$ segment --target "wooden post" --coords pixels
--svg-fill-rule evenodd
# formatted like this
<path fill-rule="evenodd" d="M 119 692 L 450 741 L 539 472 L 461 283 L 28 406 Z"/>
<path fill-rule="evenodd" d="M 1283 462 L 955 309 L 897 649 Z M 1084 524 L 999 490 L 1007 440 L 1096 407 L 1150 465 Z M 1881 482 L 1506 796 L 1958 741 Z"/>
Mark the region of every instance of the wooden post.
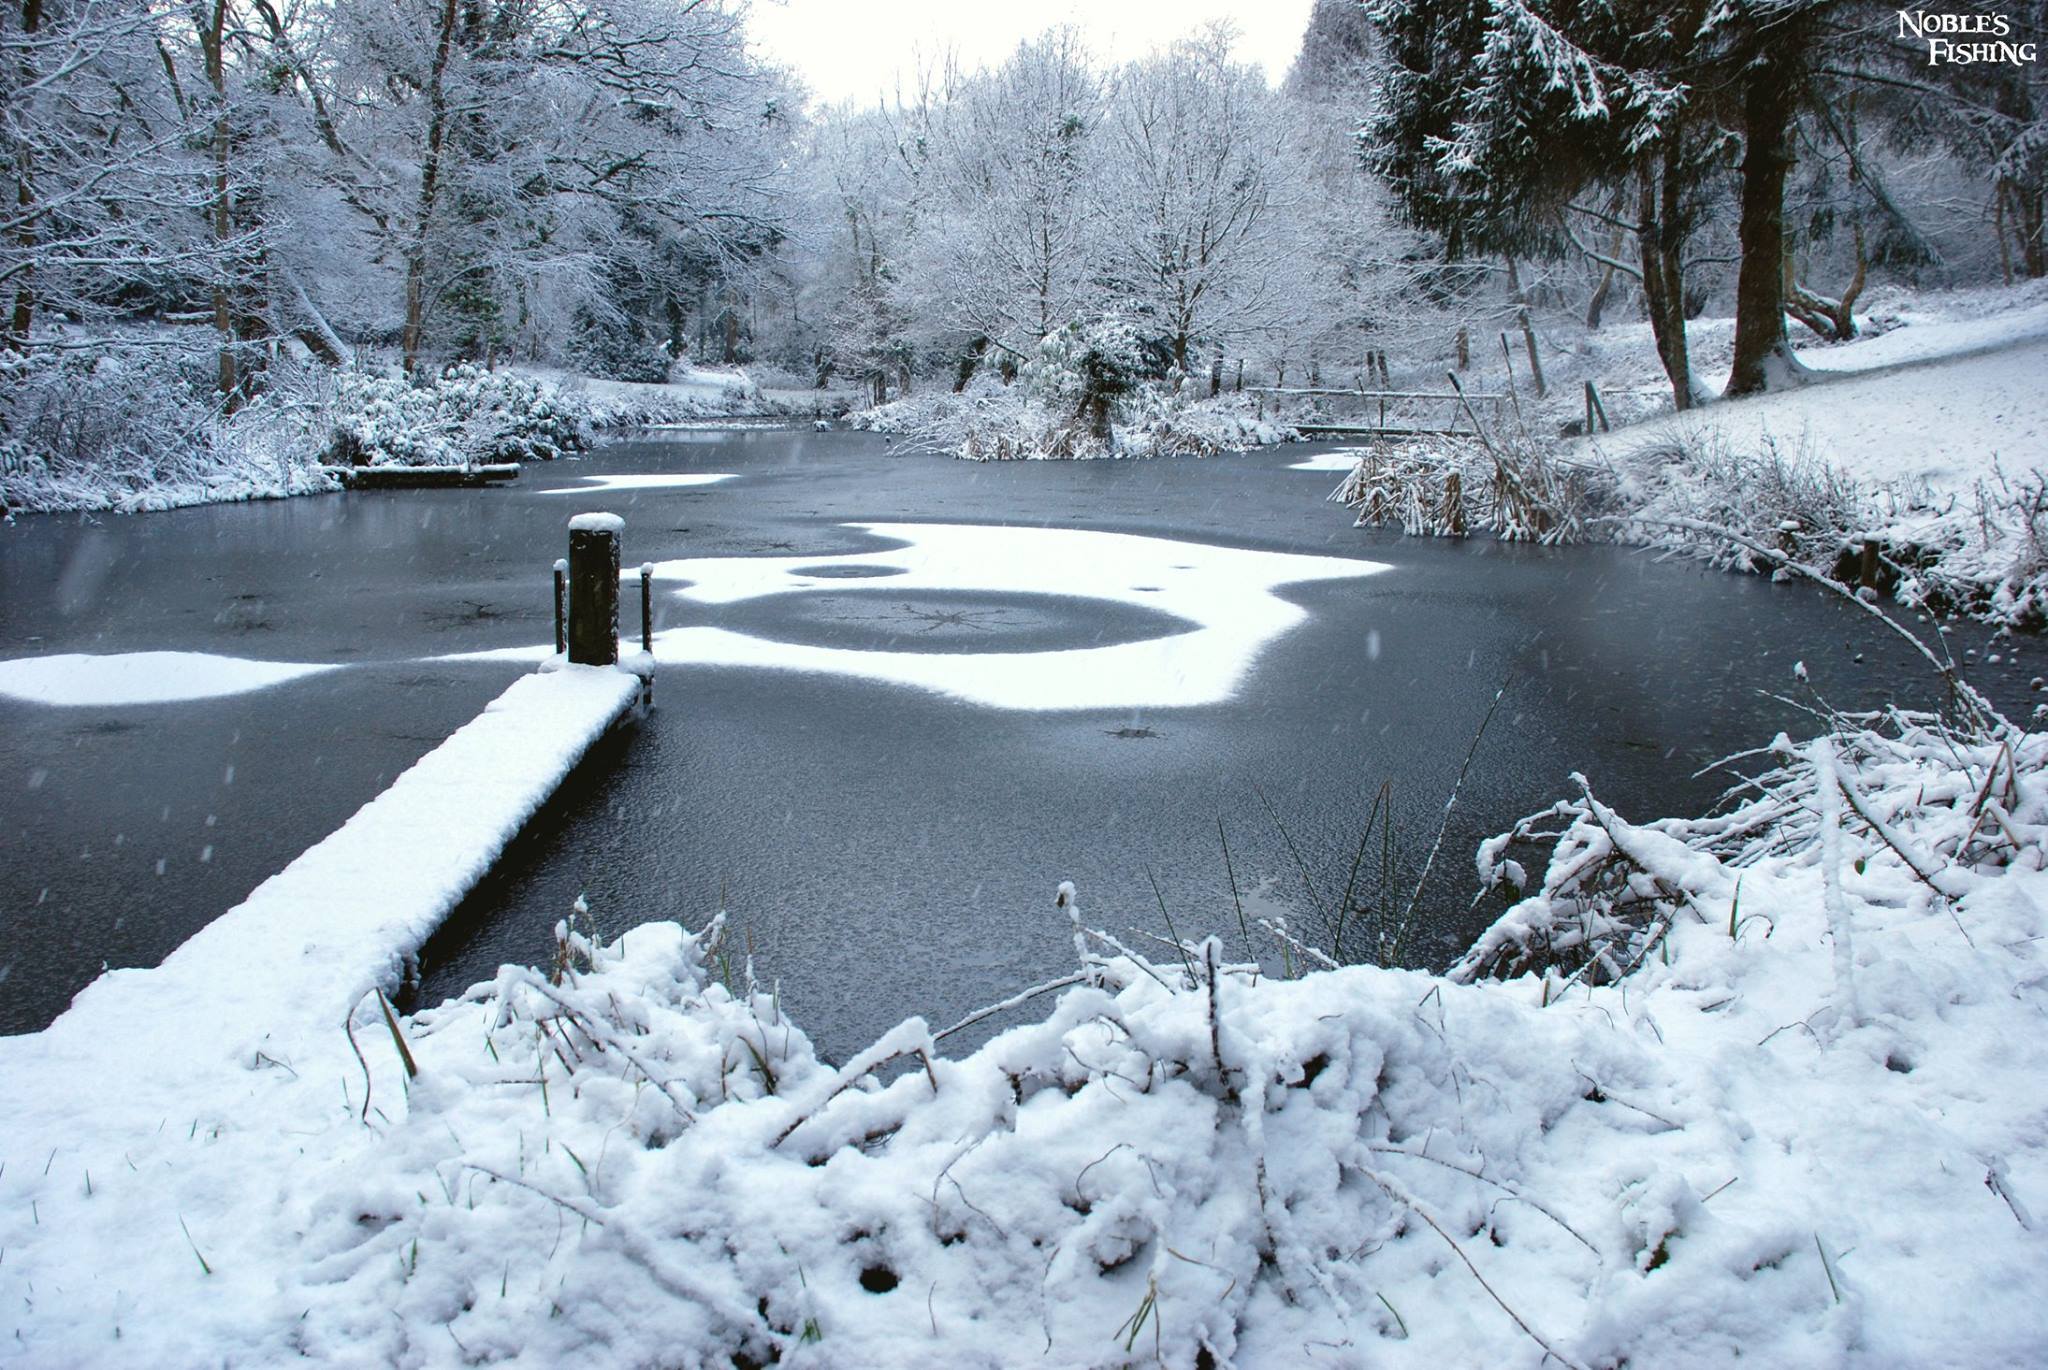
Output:
<path fill-rule="evenodd" d="M 1512 352 L 1506 332 L 1501 332 L 1500 337 L 1508 378 L 1507 392 L 1515 411 L 1518 423 L 1526 429 L 1526 423 L 1520 410 L 1512 364 Z"/>
<path fill-rule="evenodd" d="M 1879 562 L 1879 541 L 1874 538 L 1866 538 L 1862 543 L 1860 569 L 1860 586 L 1875 589 L 1878 584 Z"/>
<path fill-rule="evenodd" d="M 1593 389 L 1591 380 L 1587 380 L 1584 384 L 1584 419 L 1582 431 L 1585 435 L 1591 435 L 1595 430 L 1594 426 L 1595 422 L 1593 403 Z"/>
<path fill-rule="evenodd" d="M 624 521 L 614 514 L 587 513 L 574 516 L 569 523 L 569 565 L 568 658 L 573 665 L 612 665 L 618 662 L 618 607 L 620 576 L 620 546 Z"/>
<path fill-rule="evenodd" d="M 1237 360 L 1235 375 L 1235 393 L 1241 393 L 1244 388 L 1244 378 L 1245 362 L 1243 358 Z"/>
<path fill-rule="evenodd" d="M 559 656 L 567 651 L 566 626 L 566 607 L 565 603 L 568 563 L 566 559 L 558 559 L 553 566 L 555 654 Z"/>
<path fill-rule="evenodd" d="M 1469 370 L 1470 362 L 1470 347 L 1469 330 L 1462 326 L 1458 331 L 1456 341 L 1457 369 L 1461 371 Z"/>
<path fill-rule="evenodd" d="M 640 570 L 641 605 L 642 617 L 642 651 L 650 655 L 652 651 L 651 636 L 651 584 L 653 572 L 652 564 L 643 563 Z"/>

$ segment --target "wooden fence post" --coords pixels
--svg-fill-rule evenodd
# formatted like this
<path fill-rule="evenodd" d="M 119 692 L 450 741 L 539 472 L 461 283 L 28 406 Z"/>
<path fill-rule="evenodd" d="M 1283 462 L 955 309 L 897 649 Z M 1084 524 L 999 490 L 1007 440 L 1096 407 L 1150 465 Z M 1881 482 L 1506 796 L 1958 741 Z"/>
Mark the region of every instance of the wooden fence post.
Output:
<path fill-rule="evenodd" d="M 569 523 L 569 575 L 568 660 L 575 665 L 612 665 L 618 662 L 618 620 L 620 577 L 620 547 L 624 521 L 614 514 L 587 513 L 574 516 Z"/>
<path fill-rule="evenodd" d="M 555 652 L 558 657 L 565 654 L 567 649 L 566 628 L 566 587 L 569 566 L 566 559 L 558 559 L 553 566 Z"/>

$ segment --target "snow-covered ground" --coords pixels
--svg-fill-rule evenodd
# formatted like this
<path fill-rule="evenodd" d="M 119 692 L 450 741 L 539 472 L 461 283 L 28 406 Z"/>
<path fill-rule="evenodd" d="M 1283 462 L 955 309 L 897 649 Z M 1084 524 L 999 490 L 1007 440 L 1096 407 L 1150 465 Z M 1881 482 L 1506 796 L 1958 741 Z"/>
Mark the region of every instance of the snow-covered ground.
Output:
<path fill-rule="evenodd" d="M 344 1023 L 377 1024 L 373 987 L 395 985 L 400 968 L 588 748 L 639 697 L 639 680 L 626 670 L 569 667 L 524 678 L 342 826 L 153 968 L 110 970 L 44 1032 L 0 1039 L 0 1284 L 13 1326 L 5 1344 L 8 1363 L 191 1365 L 276 1356 L 277 1340 L 257 1327 L 275 1312 L 274 1257 L 293 1243 L 292 1192 L 320 1172 L 335 1089 L 350 1093 L 350 1109 L 370 1106 L 362 1085 L 344 1083 L 355 1057 Z M 195 1293 L 172 1271 L 185 1260 L 209 1282 Z"/>
<path fill-rule="evenodd" d="M 1713 404 L 1688 415 L 1670 415 L 1593 439 L 1584 446 L 1599 454 L 1625 456 L 1635 446 L 1693 441 L 1706 431 L 1743 450 L 1758 450 L 1768 438 L 1791 449 L 1804 448 L 1858 480 L 1873 485 L 1923 483 L 1941 494 L 1966 494 L 2000 468 L 2014 478 L 2048 469 L 2048 300 L 1986 317 L 1947 317 L 1934 306 L 1887 318 L 1893 326 L 1879 335 L 1801 353 L 1813 383 L 1734 403 Z"/>
<path fill-rule="evenodd" d="M 1737 857 L 1740 824 L 1631 824 L 1586 796 L 1548 865 L 1487 947 L 1539 947 L 1558 963 L 1505 983 L 1365 968 L 1296 974 L 1313 955 L 1259 931 L 1134 954 L 1064 890 L 1045 916 L 1074 923 L 1076 974 L 1041 988 L 1037 1017 L 957 1061 L 941 1055 L 947 1033 L 912 1019 L 838 1069 L 822 1063 L 714 920 L 701 936 L 662 922 L 597 939 L 632 910 L 577 911 L 551 973 L 508 968 L 461 1000 L 388 1027 L 374 1001 L 350 1014 L 398 935 L 328 937 L 324 915 L 276 929 L 233 916 L 159 972 L 119 972 L 48 1033 L 4 1044 L 8 1120 L 0 1182 L 0 1297 L 14 1313 L 10 1364 L 124 1364 L 925 1365 L 2030 1365 L 2048 1334 L 2039 1210 L 2048 1205 L 2047 743 L 1996 724 L 1944 735 L 1909 720 L 1900 742 L 1866 746 L 1855 729 L 1779 756 L 1786 769 L 1744 813 L 1803 802 L 1805 819 Z M 330 871 L 297 903 L 369 932 L 375 893 L 358 869 Z M 1574 937 L 1590 928 L 1633 964 L 1567 973 Z M 607 693 L 621 677 L 592 673 L 523 683 Z"/>
<path fill-rule="evenodd" d="M 0 451 L 0 514 L 86 510 L 137 512 L 220 502 L 334 492 L 343 487 L 325 465 L 457 465 L 546 459 L 584 449 L 596 430 L 770 416 L 801 418 L 844 411 L 849 397 L 837 392 L 764 390 L 743 372 L 683 369 L 666 385 L 610 381 L 538 366 L 453 368 L 430 385 L 408 384 L 391 364 L 386 370 L 334 371 L 309 363 L 276 369 L 271 389 L 230 417 L 212 411 L 211 402 L 169 376 L 132 376 L 106 360 L 106 374 L 42 376 L 15 399 L 30 413 Z M 72 431 L 83 428 L 100 435 L 86 442 Z"/>
<path fill-rule="evenodd" d="M 1549 397 L 1523 396 L 1521 426 L 1496 409 L 1492 427 L 1523 471 L 1509 486 L 1566 491 L 1540 531 L 1519 515 L 1505 520 L 1505 535 L 1617 536 L 1748 569 L 1771 569 L 1779 552 L 1827 574 L 1865 580 L 1860 550 L 1874 542 L 1881 553 L 1869 582 L 1915 608 L 1967 613 L 2006 626 L 2036 630 L 2048 624 L 2048 393 L 2048 284 L 2007 289 L 1878 293 L 1860 339 L 1801 350 L 1802 382 L 1740 400 L 1713 400 L 1683 414 L 1674 413 L 1644 324 L 1547 334 Z M 1469 438 L 1416 448 L 1358 449 L 1359 464 L 1338 493 L 1416 531 L 1457 531 L 1502 522 L 1487 502 L 1499 454 Z M 1703 381 L 1724 376 L 1732 353 L 1732 321 L 1707 319 L 1688 326 L 1695 372 Z M 1559 443 L 1552 435 L 1583 424 L 1583 382 L 1597 383 L 1615 429 Z M 1465 518 L 1443 517 L 1445 472 L 1461 470 Z M 1713 530 L 1733 531 L 1750 544 L 1743 547 Z"/>

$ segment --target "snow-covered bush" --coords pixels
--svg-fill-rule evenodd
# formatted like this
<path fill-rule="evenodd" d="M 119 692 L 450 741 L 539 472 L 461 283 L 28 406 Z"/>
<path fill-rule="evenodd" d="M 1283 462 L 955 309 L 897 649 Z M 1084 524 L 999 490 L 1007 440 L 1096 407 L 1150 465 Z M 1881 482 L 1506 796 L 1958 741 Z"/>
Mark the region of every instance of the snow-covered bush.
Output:
<path fill-rule="evenodd" d="M 1210 456 L 1227 451 L 1238 451 L 1292 440 L 1297 435 L 1291 427 L 1260 415 L 1253 400 L 1242 395 L 1224 395 L 1188 402 L 1183 394 L 1165 386 L 1144 387 L 1132 405 L 1129 422 L 1116 430 L 1120 450 L 1129 456 L 1176 455 Z"/>
<path fill-rule="evenodd" d="M 614 316 L 602 318 L 587 312 L 579 314 L 576 328 L 566 349 L 567 360 L 584 374 L 628 383 L 661 384 L 667 380 L 676 359 L 662 342 L 644 337 L 624 319 Z"/>
<path fill-rule="evenodd" d="M 1815 455 L 1807 441 L 1785 443 L 1766 435 L 1756 448 L 1737 449 L 1710 426 L 1669 430 L 1654 443 L 1620 451 L 1610 462 L 1570 457 L 1558 441 L 1504 428 L 1488 437 L 1440 437 L 1359 449 L 1357 463 L 1329 497 L 1355 510 L 1359 526 L 1398 526 L 1411 535 L 1458 536 L 1484 529 L 1504 538 L 1562 542 L 1589 538 L 1645 545 L 1701 559 L 1719 568 L 1789 576 L 1804 573 L 1894 596 L 1902 604 L 1936 613 L 1962 613 L 2028 632 L 2048 626 L 2048 476 L 1979 481 L 1967 500 L 1905 483 L 1870 485 Z"/>
<path fill-rule="evenodd" d="M 669 384 L 659 386 L 588 380 L 577 391 L 594 429 L 617 429 L 731 416 L 784 416 L 809 415 L 818 411 L 818 404 L 768 397 L 745 371 L 715 372 L 678 369 Z"/>
<path fill-rule="evenodd" d="M 1018 380 L 1031 395 L 1053 408 L 1066 407 L 1083 416 L 1099 406 L 1104 411 L 1149 379 L 1160 372 L 1133 322 L 1122 315 L 1110 314 L 1090 319 L 1071 321 L 1047 335 L 1020 368 Z"/>
<path fill-rule="evenodd" d="M 1239 395 L 1197 400 L 1183 378 L 1158 379 L 1154 355 L 1128 320 L 1112 317 L 1085 324 L 1070 324 L 1048 336 L 1007 387 L 985 370 L 957 394 L 941 391 L 919 394 L 854 415 L 855 426 L 905 436 L 916 446 L 973 460 L 1049 459 L 1140 456 L 1210 455 L 1291 440 L 1295 430 L 1259 417 L 1252 402 Z"/>
<path fill-rule="evenodd" d="M 92 352 L 52 350 L 0 354 L 0 509 L 26 511 L 81 509 L 138 510 L 226 500 L 273 497 L 327 488 L 301 431 L 298 442 L 280 441 L 280 432 L 301 421 L 297 405 L 265 395 L 230 418 L 220 414 L 207 365 L 211 357 L 145 341 Z"/>
<path fill-rule="evenodd" d="M 589 445 L 589 424 L 584 406 L 553 384 L 509 371 L 490 371 L 466 362 L 452 367 L 431 381 L 416 384 L 392 373 L 345 371 L 338 379 L 332 431 L 325 448 L 328 461 L 345 465 L 445 465 L 551 459 L 583 450 Z"/>
<path fill-rule="evenodd" d="M 1462 537 L 1476 530 L 1487 530 L 1504 540 L 1556 544 L 1583 540 L 1604 514 L 1617 506 L 1612 473 L 1603 467 L 1563 460 L 1552 445 L 1522 435 L 1472 436 L 1442 436 L 1405 443 L 1379 443 L 1360 451 L 1357 464 L 1329 497 L 1356 510 L 1358 526 L 1398 525 L 1410 535 Z"/>

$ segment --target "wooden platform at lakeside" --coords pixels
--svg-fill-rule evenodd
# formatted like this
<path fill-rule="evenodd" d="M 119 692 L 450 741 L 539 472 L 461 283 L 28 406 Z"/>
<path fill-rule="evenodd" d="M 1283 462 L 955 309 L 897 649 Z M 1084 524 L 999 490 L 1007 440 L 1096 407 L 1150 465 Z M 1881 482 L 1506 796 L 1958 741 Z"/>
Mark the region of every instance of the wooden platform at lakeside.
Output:
<path fill-rule="evenodd" d="M 322 469 L 348 489 L 474 488 L 511 482 L 519 477 L 520 467 L 516 462 L 499 464 L 452 466 L 327 466 Z"/>

